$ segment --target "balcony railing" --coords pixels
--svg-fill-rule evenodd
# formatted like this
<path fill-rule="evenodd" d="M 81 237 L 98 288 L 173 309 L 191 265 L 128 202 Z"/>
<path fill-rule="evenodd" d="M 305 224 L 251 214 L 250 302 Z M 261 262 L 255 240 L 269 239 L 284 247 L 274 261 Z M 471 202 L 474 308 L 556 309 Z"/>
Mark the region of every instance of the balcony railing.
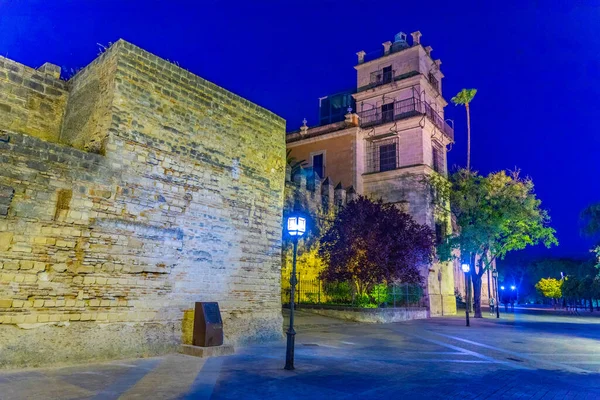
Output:
<path fill-rule="evenodd" d="M 424 115 L 449 138 L 454 141 L 454 133 L 453 128 L 448 125 L 444 120 L 428 103 L 424 102 L 417 98 L 411 96 L 411 98 L 400 100 L 385 106 L 359 112 L 360 127 L 364 128 L 408 118 L 417 115 Z"/>
<path fill-rule="evenodd" d="M 369 83 L 365 85 L 358 88 L 357 91 L 360 92 L 371 89 L 389 83 L 394 82 L 413 77 L 419 75 L 419 71 L 411 71 L 401 74 L 397 71 L 393 70 L 389 71 L 378 70 L 371 73 Z"/>

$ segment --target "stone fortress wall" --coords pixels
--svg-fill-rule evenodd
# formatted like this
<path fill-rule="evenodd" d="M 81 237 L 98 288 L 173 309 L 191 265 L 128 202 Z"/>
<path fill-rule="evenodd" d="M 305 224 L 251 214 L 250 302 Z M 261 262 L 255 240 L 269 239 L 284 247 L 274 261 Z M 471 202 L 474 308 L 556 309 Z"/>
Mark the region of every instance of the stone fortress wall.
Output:
<path fill-rule="evenodd" d="M 21 132 L 52 142 L 58 142 L 60 134 L 65 107 L 68 95 L 67 82 L 60 80 L 60 68 L 50 64 L 45 64 L 37 70 L 28 67 L 6 58 L 0 56 L 0 128 Z"/>
<path fill-rule="evenodd" d="M 30 366 L 87 360 L 144 356 L 174 351 L 180 343 L 183 314 L 197 301 L 219 301 L 223 316 L 226 342 L 235 344 L 280 338 L 282 322 L 280 296 L 281 226 L 285 173 L 285 122 L 278 116 L 137 47 L 121 40 L 67 82 L 59 80 L 60 70 L 49 64 L 35 70 L 0 57 L 0 367 Z"/>

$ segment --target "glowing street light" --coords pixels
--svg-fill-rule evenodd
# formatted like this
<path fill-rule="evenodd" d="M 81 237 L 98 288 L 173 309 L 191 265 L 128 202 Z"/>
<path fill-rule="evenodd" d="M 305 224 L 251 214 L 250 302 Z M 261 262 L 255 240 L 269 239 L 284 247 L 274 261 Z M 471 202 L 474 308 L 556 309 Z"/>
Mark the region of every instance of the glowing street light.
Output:
<path fill-rule="evenodd" d="M 511 287 L 511 291 L 512 289 L 514 291 L 516 288 L 513 284 Z"/>
<path fill-rule="evenodd" d="M 501 286 L 500 289 L 503 290 L 506 288 L 503 286 Z"/>
<path fill-rule="evenodd" d="M 470 303 L 470 282 L 469 278 L 470 266 L 468 263 L 464 263 L 460 266 L 465 275 L 466 291 L 466 303 L 465 307 L 466 325 L 468 328 L 470 325 L 469 315 Z"/>
<path fill-rule="evenodd" d="M 296 238 L 301 237 L 305 233 L 306 229 L 306 220 L 304 217 L 296 216 L 289 216 L 287 223 L 287 230 L 290 235 Z"/>
<path fill-rule="evenodd" d="M 293 243 L 293 259 L 292 270 L 290 278 L 290 322 L 289 327 L 286 333 L 287 337 L 286 358 L 286 363 L 284 369 L 289 370 L 294 370 L 294 351 L 295 341 L 294 318 L 294 306 L 295 288 L 297 283 L 296 272 L 296 265 L 298 240 L 306 231 L 306 219 L 299 215 L 292 215 L 288 217 L 287 224 L 287 232 L 292 237 Z"/>

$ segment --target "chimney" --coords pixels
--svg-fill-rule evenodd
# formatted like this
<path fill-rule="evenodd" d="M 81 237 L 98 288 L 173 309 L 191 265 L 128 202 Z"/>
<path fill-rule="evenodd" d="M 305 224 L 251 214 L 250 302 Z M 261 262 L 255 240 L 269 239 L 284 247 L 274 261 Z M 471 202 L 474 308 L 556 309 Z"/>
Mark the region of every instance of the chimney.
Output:
<path fill-rule="evenodd" d="M 384 50 L 384 55 L 388 55 L 390 53 L 390 49 L 392 45 L 392 43 L 391 41 L 387 41 L 383 43 L 382 43 Z"/>
<path fill-rule="evenodd" d="M 360 51 L 356 53 L 358 57 L 358 64 L 360 64 L 364 63 L 364 58 L 366 54 L 363 50 Z"/>
<path fill-rule="evenodd" d="M 442 63 L 441 59 L 436 59 L 438 60 L 434 60 L 434 64 L 435 64 L 438 70 L 440 70 L 440 67 Z"/>
<path fill-rule="evenodd" d="M 417 45 L 420 44 L 420 39 L 422 35 L 420 31 L 416 31 L 412 33 L 411 34 L 411 35 L 413 39 L 413 45 Z"/>
<path fill-rule="evenodd" d="M 37 70 L 46 74 L 50 75 L 56 79 L 60 79 L 61 69 L 59 66 L 47 62 L 40 66 Z"/>
<path fill-rule="evenodd" d="M 428 46 L 424 48 L 427 55 L 431 57 L 431 53 L 433 50 L 431 46 Z"/>

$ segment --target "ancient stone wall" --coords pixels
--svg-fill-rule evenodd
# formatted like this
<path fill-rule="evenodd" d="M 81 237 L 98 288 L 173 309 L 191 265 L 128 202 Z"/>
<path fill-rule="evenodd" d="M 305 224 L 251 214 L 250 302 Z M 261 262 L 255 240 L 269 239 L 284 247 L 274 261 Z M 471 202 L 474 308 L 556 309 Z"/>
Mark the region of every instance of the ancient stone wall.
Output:
<path fill-rule="evenodd" d="M 67 96 L 67 84 L 60 79 L 60 69 L 50 64 L 45 64 L 37 70 L 0 56 L 0 130 L 4 129 L 39 137 L 52 142 L 58 142 Z"/>
<path fill-rule="evenodd" d="M 68 82 L 72 89 L 63 129 L 63 140 L 78 148 L 52 143 L 10 130 L 0 134 L 0 212 L 0 254 L 0 366 L 18 366 L 157 354 L 175 350 L 180 341 L 183 313 L 197 301 L 219 301 L 222 310 L 226 342 L 237 344 L 281 337 L 280 273 L 281 251 L 281 224 L 285 167 L 284 120 L 225 90 L 128 43 L 119 40 L 95 63 Z"/>
<path fill-rule="evenodd" d="M 123 45 L 119 43 L 108 51 L 103 53 L 89 65 L 79 72 L 69 82 L 69 98 L 60 137 L 61 142 L 82 150 L 98 153 L 103 153 L 109 132 L 109 128 L 112 121 L 112 107 L 115 93 L 115 79 L 117 64 L 118 48 Z"/>

